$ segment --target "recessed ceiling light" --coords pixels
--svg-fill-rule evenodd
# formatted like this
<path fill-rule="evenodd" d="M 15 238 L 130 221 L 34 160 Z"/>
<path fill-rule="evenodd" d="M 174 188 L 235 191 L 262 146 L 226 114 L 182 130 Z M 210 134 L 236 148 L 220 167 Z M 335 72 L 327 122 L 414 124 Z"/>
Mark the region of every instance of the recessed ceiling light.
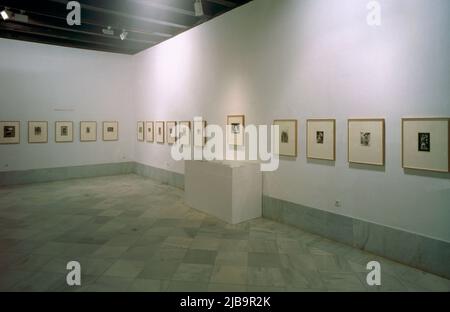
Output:
<path fill-rule="evenodd" d="M 0 12 L 2 13 L 0 13 L 3 19 L 3 20 L 7 20 L 10 19 L 11 15 L 12 15 L 11 12 L 6 9 L 5 9 Z"/>

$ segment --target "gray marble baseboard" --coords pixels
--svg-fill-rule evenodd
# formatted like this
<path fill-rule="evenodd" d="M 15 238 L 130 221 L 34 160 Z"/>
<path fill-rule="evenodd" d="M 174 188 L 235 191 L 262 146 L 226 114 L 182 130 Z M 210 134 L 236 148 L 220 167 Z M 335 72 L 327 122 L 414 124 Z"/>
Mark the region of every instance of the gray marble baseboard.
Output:
<path fill-rule="evenodd" d="M 119 163 L 102 164 L 64 167 L 38 169 L 18 171 L 14 171 L 0 172 L 0 186 L 37 183 L 57 181 L 80 178 L 86 178 L 102 176 L 108 176 L 134 173 L 135 162 L 123 162 Z"/>
<path fill-rule="evenodd" d="M 146 165 L 139 163 L 135 163 L 134 173 L 138 174 L 138 175 L 150 178 L 157 181 L 177 188 L 184 189 L 184 175 L 166 170 Z"/>
<path fill-rule="evenodd" d="M 312 208 L 266 196 L 263 196 L 263 217 L 300 228 L 306 231 L 335 240 L 389 259 L 439 275 L 450 279 L 450 243 L 393 228 L 364 221 Z"/>
<path fill-rule="evenodd" d="M 134 173 L 157 181 L 166 184 L 182 189 L 184 189 L 184 175 L 134 162 L 124 162 L 122 163 L 117 163 L 77 166 L 40 169 L 0 172 L 0 186 L 26 184 L 59 181 L 80 178 L 86 178 L 117 175 Z"/>

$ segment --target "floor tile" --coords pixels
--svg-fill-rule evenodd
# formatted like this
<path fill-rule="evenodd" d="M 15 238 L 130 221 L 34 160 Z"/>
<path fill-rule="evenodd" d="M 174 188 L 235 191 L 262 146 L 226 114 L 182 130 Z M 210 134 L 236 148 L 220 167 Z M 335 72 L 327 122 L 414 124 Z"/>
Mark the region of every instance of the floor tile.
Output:
<path fill-rule="evenodd" d="M 220 242 L 218 239 L 214 239 L 203 237 L 198 237 L 200 238 L 195 238 L 192 242 L 190 248 L 200 250 L 208 250 L 217 251 L 219 247 Z"/>
<path fill-rule="evenodd" d="M 261 267 L 248 267 L 248 285 L 265 286 L 283 287 L 287 285 L 279 268 Z"/>
<path fill-rule="evenodd" d="M 211 283 L 237 284 L 238 285 L 247 285 L 247 267 L 241 266 L 220 265 L 216 265 L 214 268 L 211 279 Z"/>
<path fill-rule="evenodd" d="M 134 280 L 135 279 L 127 278 L 116 277 L 106 276 L 102 276 L 97 279 L 91 284 L 87 286 L 81 288 L 80 291 L 85 292 L 124 292 L 129 289 Z"/>
<path fill-rule="evenodd" d="M 144 270 L 139 274 L 138 278 L 147 279 L 166 280 L 170 280 L 174 274 L 177 270 L 181 263 L 181 261 L 175 260 L 156 260 L 150 261 L 145 263 Z"/>
<path fill-rule="evenodd" d="M 248 250 L 250 252 L 270 253 L 274 253 L 278 254 L 278 248 L 277 244 L 275 240 L 270 240 L 254 239 L 250 239 L 248 245 L 249 243 Z"/>
<path fill-rule="evenodd" d="M 169 283 L 168 281 L 164 281 L 147 279 L 135 279 L 131 284 L 127 290 L 133 292 L 160 292 L 165 290 L 166 289 L 168 285 L 164 285 Z"/>
<path fill-rule="evenodd" d="M 129 249 L 129 247 L 127 246 L 111 246 L 103 245 L 93 253 L 92 252 L 92 257 L 97 258 L 110 258 L 115 259 L 113 258 L 118 258 L 125 253 L 125 251 Z"/>
<path fill-rule="evenodd" d="M 168 288 L 165 290 L 168 292 L 207 292 L 208 290 L 208 284 L 206 283 L 195 282 L 177 281 L 170 281 Z"/>
<path fill-rule="evenodd" d="M 366 287 L 360 280 L 356 274 L 352 273 L 332 273 L 326 272 L 328 273 L 320 273 L 322 279 L 324 283 L 325 288 L 330 291 L 342 291 L 346 292 L 351 291 L 367 291 Z"/>
<path fill-rule="evenodd" d="M 189 249 L 191 250 L 188 250 L 183 260 L 184 263 L 199 264 L 209 264 L 213 265 L 217 256 L 217 251 L 201 250 Z"/>
<path fill-rule="evenodd" d="M 248 263 L 249 253 L 247 252 L 231 251 L 219 251 L 216 258 L 215 264 L 218 265 L 229 265 L 242 266 L 246 266 Z"/>
<path fill-rule="evenodd" d="M 234 292 L 245 292 L 247 291 L 247 287 L 244 285 L 225 284 L 211 283 L 210 283 L 208 287 L 208 292 L 227 292 L 225 293 Z"/>
<path fill-rule="evenodd" d="M 265 253 L 253 252 L 249 252 L 248 255 L 248 266 L 251 267 L 281 267 L 281 263 L 280 259 L 279 254 L 273 253 Z"/>
<path fill-rule="evenodd" d="M 118 260 L 103 274 L 106 276 L 118 277 L 127 278 L 135 278 L 143 271 L 144 267 L 144 261 L 119 260 Z"/>
<path fill-rule="evenodd" d="M 172 280 L 184 281 L 201 282 L 208 283 L 210 279 L 213 268 L 213 265 L 198 264 L 194 264 L 182 263 L 178 268 L 174 275 L 173 274 Z"/>

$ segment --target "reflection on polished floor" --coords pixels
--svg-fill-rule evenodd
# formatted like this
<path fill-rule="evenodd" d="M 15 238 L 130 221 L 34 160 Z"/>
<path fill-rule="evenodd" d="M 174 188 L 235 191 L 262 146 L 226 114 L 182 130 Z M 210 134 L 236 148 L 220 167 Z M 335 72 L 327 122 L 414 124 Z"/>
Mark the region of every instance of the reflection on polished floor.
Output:
<path fill-rule="evenodd" d="M 75 180 L 0 188 L 0 291 L 7 291 L 450 291 L 450 281 L 305 232 L 295 228 L 267 220 L 260 219 L 233 226 L 189 208 L 183 204 L 183 191 L 136 175 L 118 176 Z M 380 261 L 382 268 L 382 287 L 369 287 L 366 282 L 366 264 L 373 260 Z M 81 262 L 82 286 L 70 287 L 66 285 L 67 263 L 73 260 Z"/>

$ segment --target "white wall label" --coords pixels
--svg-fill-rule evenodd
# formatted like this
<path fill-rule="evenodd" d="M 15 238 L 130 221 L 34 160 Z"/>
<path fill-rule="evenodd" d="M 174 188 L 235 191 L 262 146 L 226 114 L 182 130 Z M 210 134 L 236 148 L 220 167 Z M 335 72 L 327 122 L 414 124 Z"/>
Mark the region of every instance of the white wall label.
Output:
<path fill-rule="evenodd" d="M 367 281 L 368 286 L 380 286 L 381 284 L 381 266 L 379 262 L 375 261 L 372 261 L 367 264 L 366 269 L 371 271 L 367 274 L 366 282 Z"/>
<path fill-rule="evenodd" d="M 67 263 L 66 269 L 71 271 L 67 274 L 66 279 L 66 281 L 69 286 L 81 286 L 81 266 L 79 262 L 76 261 L 72 261 Z"/>
<path fill-rule="evenodd" d="M 67 10 L 71 10 L 68 14 L 66 19 L 69 26 L 77 25 L 81 25 L 81 6 L 79 2 L 77 1 L 69 1 L 67 4 Z"/>
<path fill-rule="evenodd" d="M 371 26 L 381 26 L 381 4 L 377 1 L 371 1 L 367 3 L 367 10 L 369 11 L 366 20 L 368 25 Z"/>

